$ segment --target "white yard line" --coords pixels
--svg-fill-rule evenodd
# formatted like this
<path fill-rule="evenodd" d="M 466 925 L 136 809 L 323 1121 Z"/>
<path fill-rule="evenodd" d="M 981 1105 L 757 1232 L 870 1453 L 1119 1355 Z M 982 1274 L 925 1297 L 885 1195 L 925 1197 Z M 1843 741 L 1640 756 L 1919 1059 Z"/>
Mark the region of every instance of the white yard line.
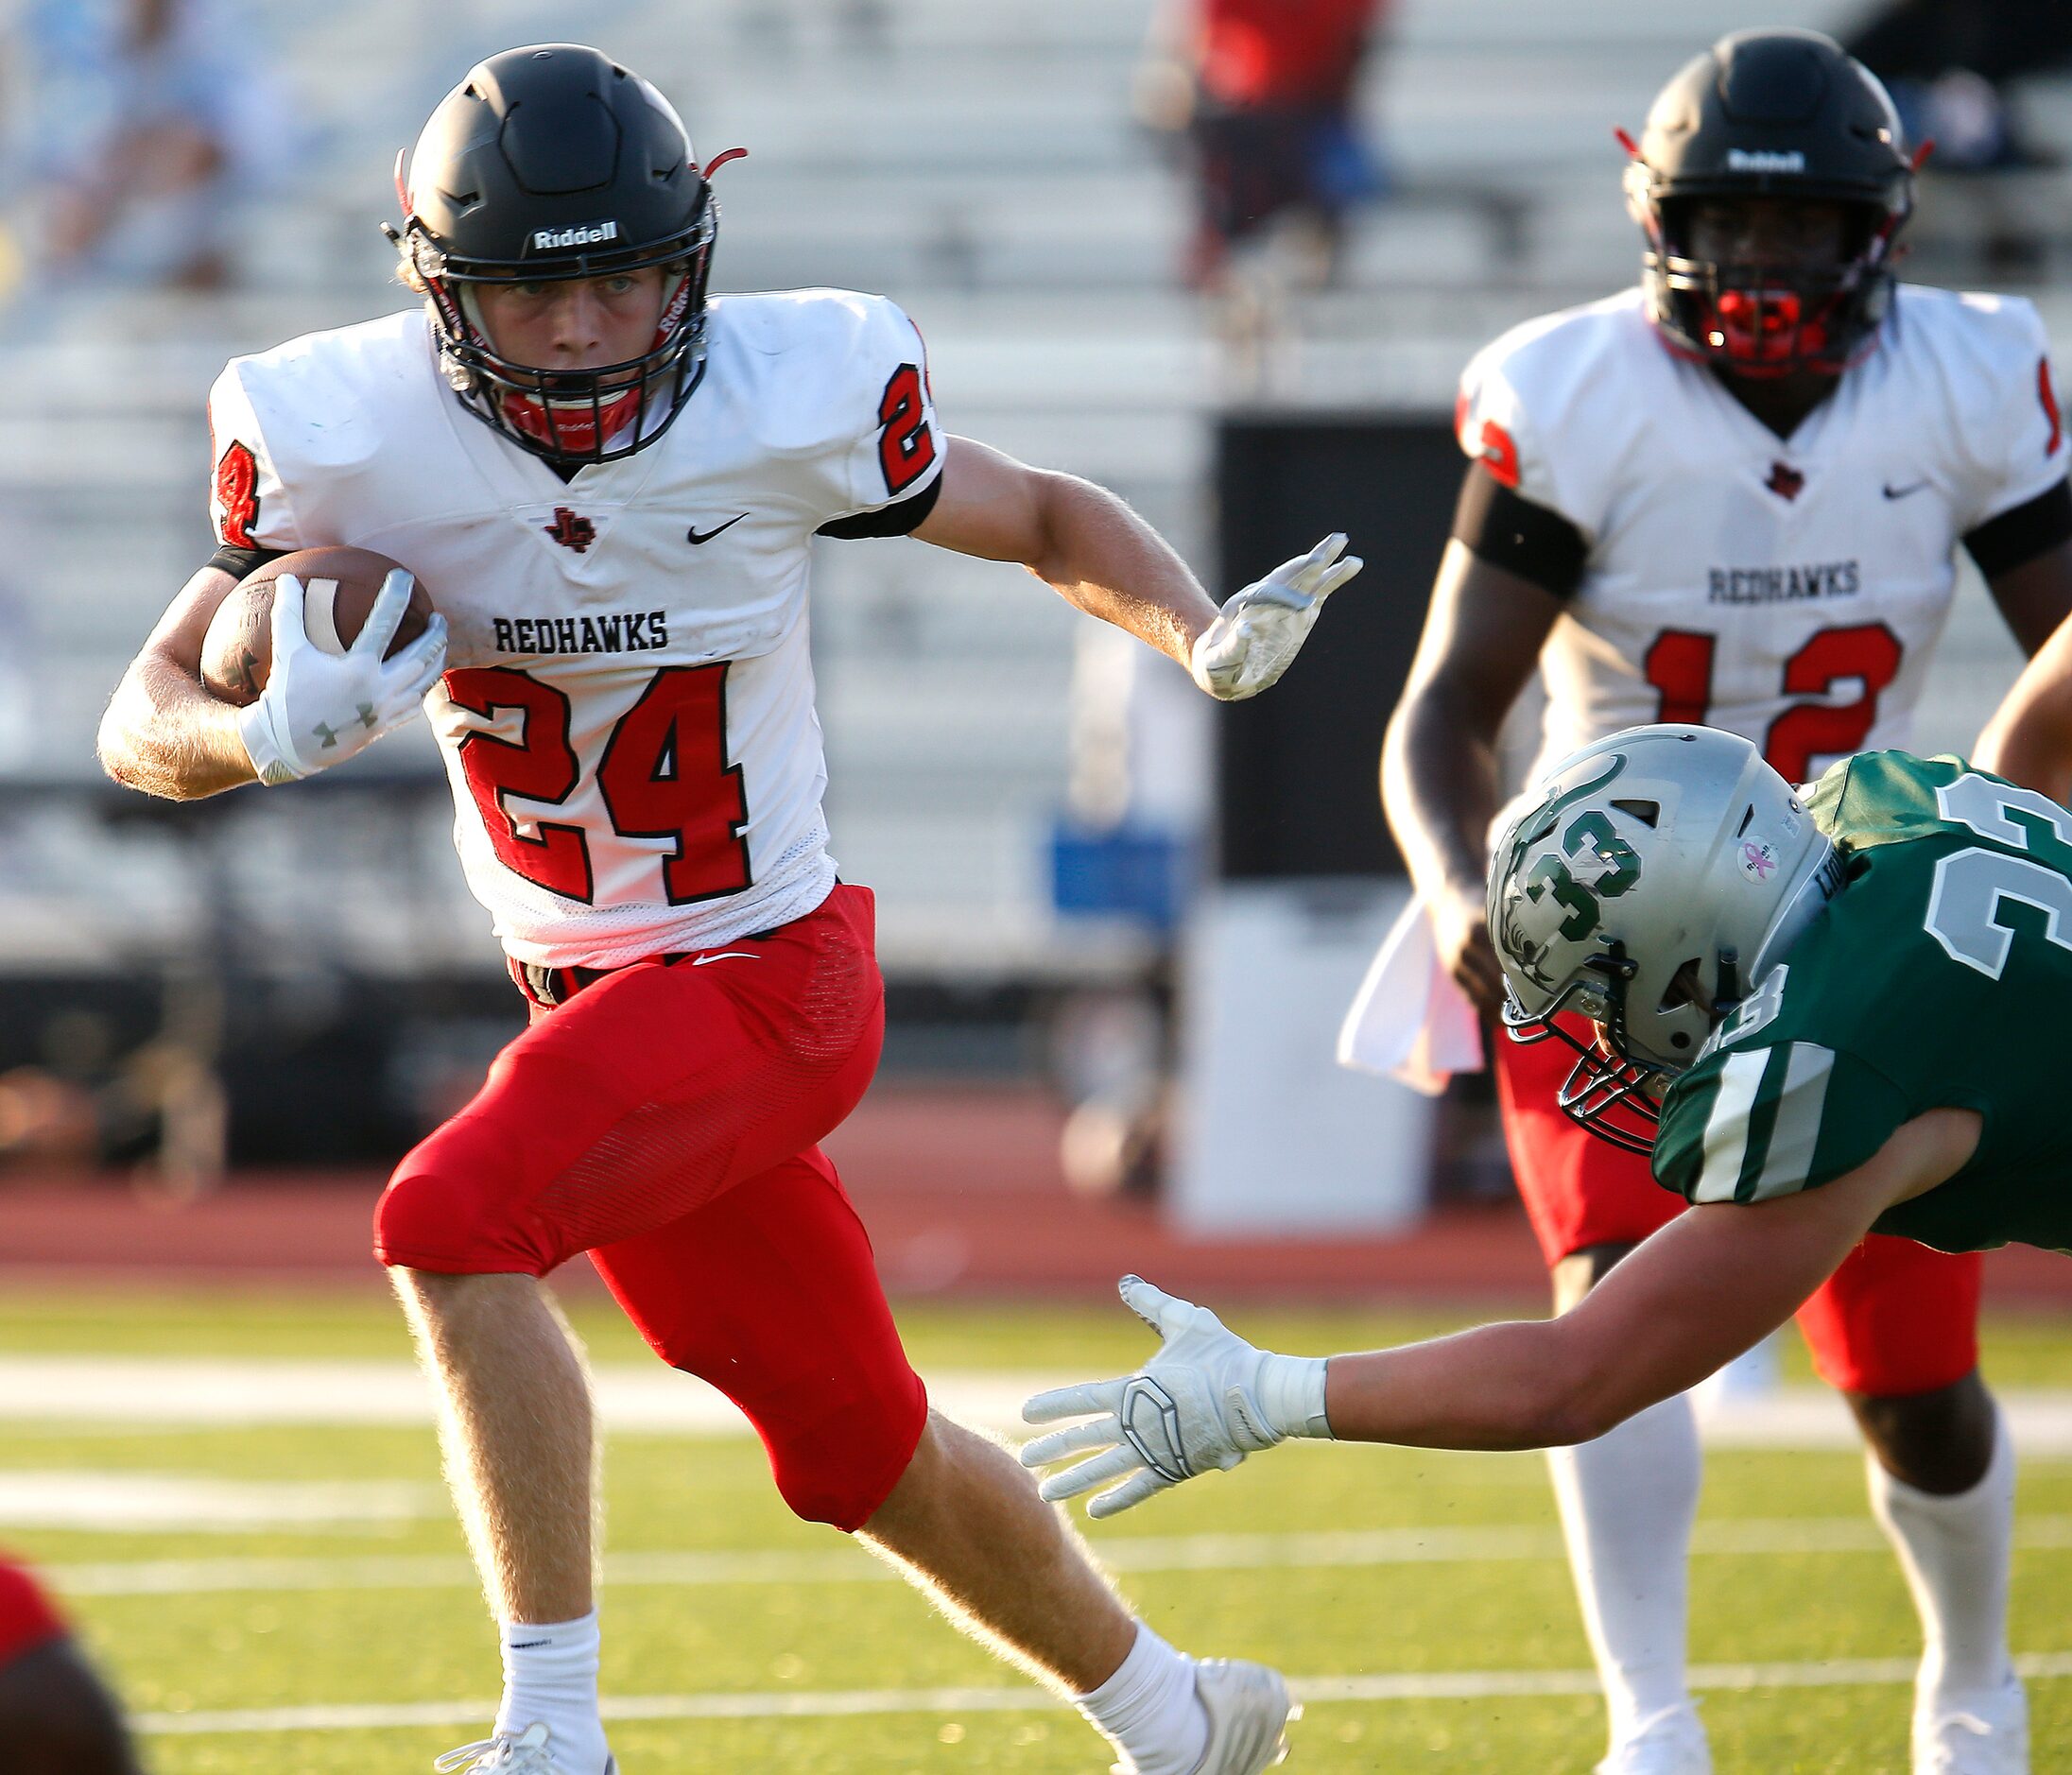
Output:
<path fill-rule="evenodd" d="M 100 1532 L 173 1531 L 238 1535 L 268 1527 L 328 1528 L 340 1525 L 397 1524 L 445 1513 L 448 1504 L 437 1485 L 397 1481 L 241 1480 L 208 1474 L 103 1470 L 0 1470 L 0 1525 Z"/>
<path fill-rule="evenodd" d="M 1471 1528 L 1429 1527 L 1286 1534 L 1217 1534 L 1102 1539 L 1095 1548 L 1107 1566 L 1127 1573 L 1299 1569 L 1563 1559 L 1563 1540 L 1554 1526 L 1494 1525 Z M 55 1588 L 68 1595 L 121 1596 L 224 1592 L 398 1590 L 474 1588 L 473 1567 L 458 1556 L 372 1556 L 348 1559 L 257 1558 L 83 1563 L 44 1568 Z M 826 1549 L 620 1553 L 605 1559 L 605 1582 L 612 1587 L 682 1587 L 890 1581 L 896 1575 L 860 1550 L 838 1544 Z M 1736 1556 L 1810 1553 L 1887 1553 L 1890 1545 L 1871 1520 L 1846 1518 L 1707 1521 L 1697 1525 L 1693 1542 L 1696 1553 Z M 2072 1548 L 2072 1515 L 2018 1517 L 2015 1545 L 2031 1551 Z"/>
<path fill-rule="evenodd" d="M 703 1694 L 606 1698 L 602 1708 L 606 1720 L 647 1720 L 849 1716 L 899 1714 L 968 1714 L 1056 1708 L 1062 1704 L 1033 1687 Z M 337 1705 L 136 1715 L 132 1723 L 141 1733 L 155 1735 L 317 1732 L 442 1726 L 479 1727 L 493 1714 L 495 1701 L 486 1699 L 453 1702 Z M 1295 1697 L 1310 1704 L 1593 1695 L 1598 1682 L 1591 1670 L 1509 1671 L 1488 1670 L 1290 1679 Z M 1689 1678 L 1695 1689 L 1720 1691 L 1911 1684 L 1917 1667 L 1910 1658 L 1693 1666 Z M 2018 1655 L 2017 1667 L 2028 1680 L 2072 1677 L 2072 1652 Z"/>
<path fill-rule="evenodd" d="M 289 1424 L 411 1426 L 432 1422 L 432 1398 L 421 1374 L 408 1363 L 0 1354 L 0 1421 L 201 1428 Z M 735 1407 L 707 1384 L 658 1365 L 611 1364 L 595 1370 L 600 1420 L 609 1431 L 687 1436 L 748 1436 L 751 1431 Z M 1790 1387 L 1731 1400 L 1701 1415 L 1703 1434 L 1715 1445 L 1805 1449 L 1855 1448 L 1860 1439 L 1839 1398 L 1822 1387 Z M 1032 1392 L 1087 1378 L 1084 1374 L 1034 1370 L 943 1370 L 926 1375 L 933 1404 L 960 1421 L 1020 1431 L 1020 1403 Z M 2000 1392 L 2018 1449 L 2030 1456 L 2072 1456 L 2072 1389 L 2010 1389 Z"/>

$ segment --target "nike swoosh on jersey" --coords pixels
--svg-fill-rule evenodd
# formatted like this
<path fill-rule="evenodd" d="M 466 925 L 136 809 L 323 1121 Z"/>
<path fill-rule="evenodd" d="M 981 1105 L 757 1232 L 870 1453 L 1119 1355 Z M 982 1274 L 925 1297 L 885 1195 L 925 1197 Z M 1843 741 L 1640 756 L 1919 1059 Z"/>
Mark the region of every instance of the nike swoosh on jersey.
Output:
<path fill-rule="evenodd" d="M 1887 500 L 1895 500 L 1902 499 L 1924 489 L 1930 483 L 1925 479 L 1896 489 L 1889 483 L 1883 485 L 1882 489 L 1884 496 Z"/>
<path fill-rule="evenodd" d="M 694 545 L 700 545 L 712 540 L 749 515 L 744 512 L 708 531 L 700 532 L 694 524 L 687 529 L 687 541 Z"/>
<path fill-rule="evenodd" d="M 691 965 L 695 967 L 700 967 L 719 960 L 731 958 L 762 959 L 763 957 L 751 952 L 721 952 L 700 956 L 693 958 Z"/>

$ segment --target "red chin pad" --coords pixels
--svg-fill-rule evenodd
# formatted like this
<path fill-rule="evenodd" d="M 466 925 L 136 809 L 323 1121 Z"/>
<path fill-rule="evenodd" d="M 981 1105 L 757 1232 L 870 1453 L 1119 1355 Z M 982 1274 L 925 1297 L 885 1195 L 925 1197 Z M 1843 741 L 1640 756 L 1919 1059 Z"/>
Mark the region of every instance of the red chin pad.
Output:
<path fill-rule="evenodd" d="M 1728 290 L 1719 295 L 1705 336 L 1736 368 L 1757 371 L 1818 367 L 1827 353 L 1828 336 L 1823 318 L 1807 314 L 1800 294 L 1788 289 Z"/>
<path fill-rule="evenodd" d="M 638 388 L 630 387 L 593 407 L 588 401 L 578 403 L 542 402 L 527 396 L 506 394 L 503 410 L 512 426 L 557 451 L 575 456 L 593 454 L 634 418 L 638 404 Z"/>

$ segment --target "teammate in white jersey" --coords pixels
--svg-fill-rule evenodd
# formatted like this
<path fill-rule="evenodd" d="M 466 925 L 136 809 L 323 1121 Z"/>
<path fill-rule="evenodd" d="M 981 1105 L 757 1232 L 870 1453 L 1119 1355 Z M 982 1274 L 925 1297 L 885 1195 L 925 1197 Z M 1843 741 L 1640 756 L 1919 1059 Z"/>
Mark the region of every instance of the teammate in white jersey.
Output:
<path fill-rule="evenodd" d="M 1249 697 L 1286 667 L 1328 594 L 1358 568 L 1337 538 L 1216 608 L 1167 545 L 1111 494 L 938 431 L 920 335 L 889 302 L 834 290 L 705 299 L 717 214 L 678 117 L 655 89 L 591 48 L 544 44 L 486 60 L 437 108 L 411 158 L 398 244 L 423 307 L 233 362 L 212 397 L 218 553 L 178 597 L 118 689 L 101 732 L 103 761 L 119 780 L 175 798 L 297 778 L 354 753 L 425 701 L 453 779 L 459 852 L 533 1009 L 475 1100 L 396 1167 L 375 1230 L 441 1398 L 446 1463 L 502 1634 L 506 1694 L 491 1736 L 440 1761 L 505 1775 L 611 1775 L 597 1703 L 590 1404 L 578 1355 L 537 1280 L 584 1250 L 663 1359 L 721 1386 L 758 1426 L 783 1496 L 799 1514 L 861 1533 L 988 1643 L 1074 1698 L 1139 1775 L 1252 1775 L 1279 1757 L 1289 1699 L 1273 1671 L 1182 1656 L 1132 1618 L 1009 1456 L 931 1414 L 891 1323 L 862 1230 L 818 1143 L 860 1098 L 876 1062 L 884 1019 L 868 891 L 838 883 L 826 845 L 804 601 L 813 537 L 909 534 L 970 555 L 1022 562 L 1073 601 L 1183 662 L 1213 696 Z M 305 643 L 294 595 L 275 598 L 272 678 L 245 713 L 210 700 L 197 676 L 208 619 L 240 577 L 277 553 L 324 543 L 373 547 L 422 572 L 440 609 L 427 635 L 383 663 L 409 584 L 398 574 L 342 659 Z"/>
<path fill-rule="evenodd" d="M 1878 83 L 1825 38 L 1794 30 L 1731 35 L 1680 71 L 1656 99 L 1626 176 L 1629 202 L 1647 237 L 1640 287 L 1513 329 L 1467 368 L 1456 418 L 1470 467 L 1407 691 L 1390 725 L 1383 769 L 1386 808 L 1431 920 L 1441 962 L 1486 1013 L 1502 991 L 1483 916 L 1499 725 L 1536 666 L 1548 691 L 1543 743 L 1533 772 L 1614 731 L 1649 721 L 1712 724 L 1744 735 L 1795 784 L 1858 750 L 1902 745 L 1953 591 L 1955 547 L 1968 548 L 2024 649 L 2034 650 L 2072 603 L 2072 498 L 2045 337 L 2026 302 L 1895 284 L 1892 250 L 1910 208 L 1913 164 Z M 1846 1394 L 1868 1441 L 1871 1500 L 1910 1577 L 1927 1641 L 1915 1699 L 1916 1768 L 2008 1768 L 2018 1752 L 2022 1705 L 2004 1638 L 2013 1468 L 1976 1360 L 1978 1260 L 1873 1237 L 1799 1315 L 1821 1373 Z M 1701 1469 L 1690 1404 L 1677 1398 L 1642 1414 L 1601 1439 L 1549 1457 L 1587 1629 L 1608 1697 L 1611 1772 L 1704 1771 L 1710 1757 L 1684 1682 L 1685 1561 Z M 1565 1114 L 1562 1045 L 1496 1043 L 1494 1066 L 1508 1145 L 1562 1312 L 1683 1204 L 1651 1183 L 1644 1158 L 1593 1140 Z M 1962 1724 L 1975 1717 L 1995 1728 L 1993 1745 Z"/>

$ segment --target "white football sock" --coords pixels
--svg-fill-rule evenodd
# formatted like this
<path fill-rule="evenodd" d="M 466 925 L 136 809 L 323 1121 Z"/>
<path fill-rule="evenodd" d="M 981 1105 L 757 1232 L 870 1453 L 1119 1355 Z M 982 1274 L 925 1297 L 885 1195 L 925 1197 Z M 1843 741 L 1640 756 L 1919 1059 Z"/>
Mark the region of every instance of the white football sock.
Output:
<path fill-rule="evenodd" d="M 594 1610 L 578 1620 L 550 1625 L 506 1623 L 500 1631 L 505 1688 L 494 1729 L 516 1735 L 537 1720 L 548 1725 L 556 1767 L 566 1775 L 604 1775 L 610 1757 L 598 1710 L 597 1688 L 601 1641 L 597 1611 Z"/>
<path fill-rule="evenodd" d="M 1688 1546 L 1702 1477 L 1695 1414 L 1687 1398 L 1680 1395 L 1642 1411 L 1601 1438 L 1574 1447 L 1548 1450 L 1547 1457 L 1584 1623 L 1606 1699 L 1612 1743 L 1616 1746 L 1654 1715 L 1689 1705 L 1685 1669 Z"/>
<path fill-rule="evenodd" d="M 1996 1407 L 1993 1455 L 1985 1473 L 1972 1489 L 1951 1496 L 1927 1493 L 1888 1473 L 1873 1456 L 1867 1455 L 1868 1485 L 1873 1510 L 1896 1551 L 1922 1622 L 1925 1646 L 1916 1697 L 1928 1706 L 2000 1687 L 2012 1674 L 2007 1618 L 2016 1461 L 2004 1415 Z"/>
<path fill-rule="evenodd" d="M 1077 1698 L 1077 1705 L 1089 1721 L 1116 1746 L 1137 1775 L 1193 1775 L 1207 1749 L 1209 1723 L 1194 1684 L 1195 1660 L 1179 1652 L 1141 1622 L 1132 1647 L 1117 1670 L 1096 1689 Z"/>

